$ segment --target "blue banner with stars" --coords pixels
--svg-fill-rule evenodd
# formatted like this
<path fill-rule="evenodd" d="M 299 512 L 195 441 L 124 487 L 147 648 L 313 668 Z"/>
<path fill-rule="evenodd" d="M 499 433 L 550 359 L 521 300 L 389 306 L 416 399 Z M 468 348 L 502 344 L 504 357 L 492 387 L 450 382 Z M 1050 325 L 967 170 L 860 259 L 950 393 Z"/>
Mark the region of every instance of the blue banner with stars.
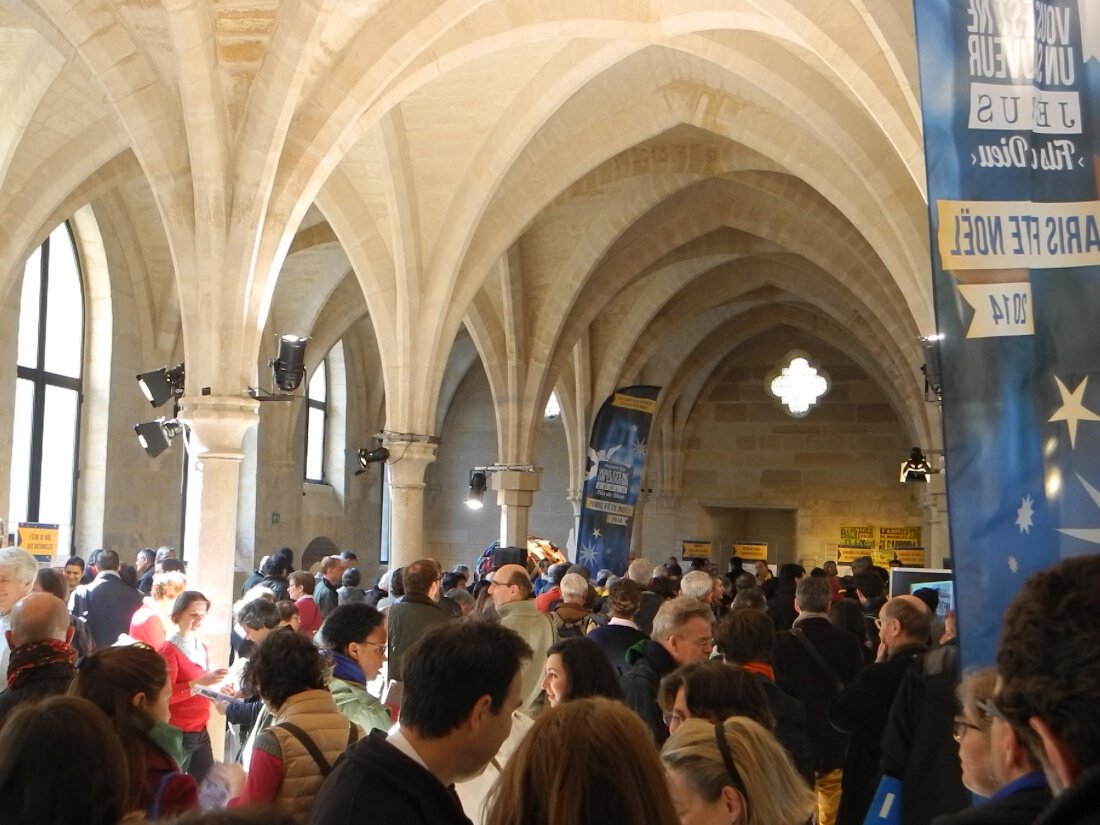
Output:
<path fill-rule="evenodd" d="M 927 170 L 934 294 L 942 364 L 945 459 L 961 654 L 967 667 L 992 664 L 1004 608 L 1028 575 L 1063 557 L 1097 552 L 1100 536 L 1100 327 L 1100 234 L 1098 106 L 1100 91 L 1100 5 L 1091 0 L 915 0 L 915 10 Z"/>
<path fill-rule="evenodd" d="M 587 472 L 583 492 L 579 531 L 577 539 L 577 562 L 587 567 L 594 575 L 604 568 L 620 575 L 624 574 L 628 563 L 633 518 L 645 468 L 646 449 L 652 417 L 660 387 L 637 385 L 616 390 L 602 405 L 594 422 L 588 450 Z"/>

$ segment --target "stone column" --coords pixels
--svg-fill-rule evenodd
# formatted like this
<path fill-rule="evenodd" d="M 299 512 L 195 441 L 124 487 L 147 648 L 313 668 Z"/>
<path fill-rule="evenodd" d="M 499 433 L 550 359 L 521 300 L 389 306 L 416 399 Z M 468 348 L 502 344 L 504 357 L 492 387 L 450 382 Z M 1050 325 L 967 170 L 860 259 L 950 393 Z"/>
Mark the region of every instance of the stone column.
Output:
<path fill-rule="evenodd" d="M 424 497 L 426 468 L 436 458 L 437 444 L 421 441 L 387 440 L 385 444 L 390 453 L 388 472 L 390 492 L 390 570 L 405 566 L 423 556 L 424 538 Z"/>
<path fill-rule="evenodd" d="M 567 547 L 566 557 L 569 561 L 574 562 L 578 559 L 578 551 L 580 522 L 583 505 L 582 496 L 583 498 L 583 489 L 569 489 L 567 499 L 573 510 L 573 525 L 570 533 L 570 537 L 573 547 Z"/>
<path fill-rule="evenodd" d="M 210 601 L 211 606 L 202 628 L 203 637 L 209 651 L 211 667 L 215 669 L 228 664 L 234 590 L 234 564 L 236 559 L 238 499 L 244 435 L 258 420 L 259 402 L 243 396 L 199 396 L 183 398 L 178 419 L 189 427 L 188 446 L 189 463 L 184 557 L 187 561 L 188 588 L 201 591 Z M 211 734 L 216 758 L 224 758 L 224 718 L 214 712 L 211 719 Z"/>
<path fill-rule="evenodd" d="M 489 473 L 490 488 L 497 492 L 497 500 L 501 510 L 501 526 L 500 539 L 502 546 L 509 546 L 526 548 L 528 535 L 529 509 L 533 501 L 534 494 L 539 488 L 539 480 L 538 473 L 519 470 L 507 470 Z"/>

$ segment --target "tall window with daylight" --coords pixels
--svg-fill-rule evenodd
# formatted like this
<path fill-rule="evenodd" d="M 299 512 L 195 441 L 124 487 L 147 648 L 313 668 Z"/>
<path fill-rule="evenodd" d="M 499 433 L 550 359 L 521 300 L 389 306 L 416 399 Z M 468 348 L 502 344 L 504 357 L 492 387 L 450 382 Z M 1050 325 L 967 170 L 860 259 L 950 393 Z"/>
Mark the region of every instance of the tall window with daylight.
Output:
<path fill-rule="evenodd" d="M 307 401 L 305 480 L 312 483 L 325 483 L 325 440 L 327 425 L 327 359 L 319 367 L 313 374 L 308 384 Z"/>
<path fill-rule="evenodd" d="M 17 378 L 11 463 L 11 487 L 8 514 L 13 530 L 19 521 L 59 525 L 59 553 L 66 553 L 72 548 L 72 526 L 75 505 L 84 330 L 84 301 L 82 277 L 69 225 L 62 223 L 30 257 L 25 266 L 21 296 L 17 360 Z"/>

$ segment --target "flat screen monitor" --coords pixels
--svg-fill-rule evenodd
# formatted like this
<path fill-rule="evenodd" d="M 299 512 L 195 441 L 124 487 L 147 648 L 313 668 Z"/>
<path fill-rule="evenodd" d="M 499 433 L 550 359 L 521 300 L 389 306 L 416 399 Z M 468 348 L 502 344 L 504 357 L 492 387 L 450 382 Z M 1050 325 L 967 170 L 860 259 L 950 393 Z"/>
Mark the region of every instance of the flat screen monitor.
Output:
<path fill-rule="evenodd" d="M 954 583 L 951 569 L 910 568 L 900 567 L 890 569 L 890 596 L 913 593 L 920 588 L 931 588 L 939 594 L 939 603 L 936 613 L 942 620 L 948 611 L 955 609 Z"/>

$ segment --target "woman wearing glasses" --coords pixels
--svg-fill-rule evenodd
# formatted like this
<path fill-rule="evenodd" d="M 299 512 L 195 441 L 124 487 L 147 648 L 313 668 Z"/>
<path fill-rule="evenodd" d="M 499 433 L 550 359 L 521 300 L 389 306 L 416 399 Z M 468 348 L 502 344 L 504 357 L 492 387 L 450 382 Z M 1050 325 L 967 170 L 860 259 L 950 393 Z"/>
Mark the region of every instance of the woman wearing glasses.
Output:
<path fill-rule="evenodd" d="M 321 633 L 325 646 L 332 652 L 334 667 L 329 688 L 341 713 L 368 733 L 373 729 L 389 730 L 393 723 L 388 708 L 366 690 L 366 684 L 376 679 L 386 658 L 387 635 L 384 615 L 376 609 L 363 603 L 349 603 L 338 606 L 325 621 Z"/>
<path fill-rule="evenodd" d="M 661 752 L 675 809 L 681 825 L 801 825 L 809 820 L 815 805 L 815 795 L 793 766 L 788 755 L 769 731 L 747 717 L 733 716 L 718 725 L 695 717 L 685 720 L 665 743 Z"/>
<path fill-rule="evenodd" d="M 997 687 L 997 675 L 995 667 L 973 672 L 964 677 L 957 690 L 961 710 L 954 723 L 954 736 L 958 746 L 963 785 L 973 793 L 990 798 L 983 804 L 934 820 L 935 825 L 967 825 L 1031 823 L 1052 799 L 1044 774 L 1033 757 L 1004 719 L 993 698 Z"/>

